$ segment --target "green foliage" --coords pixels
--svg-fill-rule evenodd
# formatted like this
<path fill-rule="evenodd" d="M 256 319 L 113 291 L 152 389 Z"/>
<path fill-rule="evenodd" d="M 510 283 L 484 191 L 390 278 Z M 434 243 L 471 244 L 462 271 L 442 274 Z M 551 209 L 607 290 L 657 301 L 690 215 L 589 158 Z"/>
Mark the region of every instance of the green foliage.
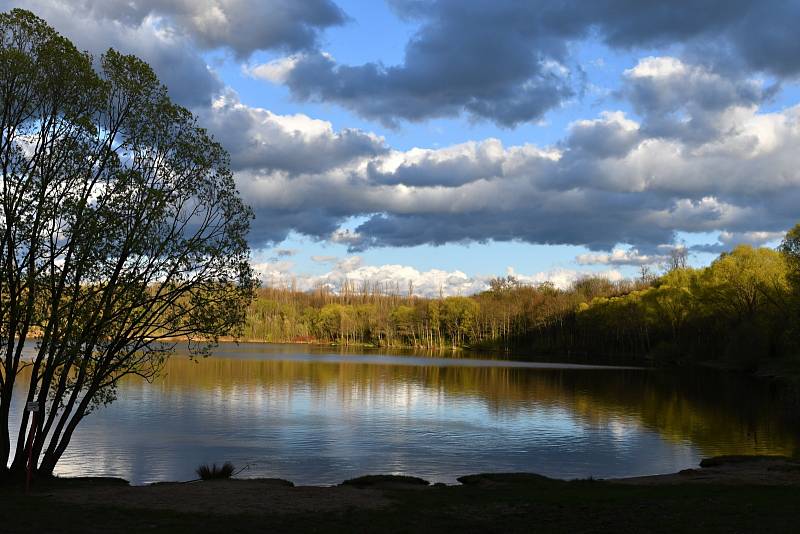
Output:
<path fill-rule="evenodd" d="M 793 283 L 800 261 L 800 225 L 788 233 L 780 252 L 743 245 L 723 254 L 707 268 L 697 269 L 676 265 L 659 277 L 614 283 L 604 278 L 582 278 L 563 291 L 548 284 L 528 287 L 512 277 L 492 279 L 489 290 L 474 296 L 431 299 L 400 295 L 390 288 L 366 287 L 360 294 L 349 290 L 339 295 L 321 289 L 311 294 L 264 288 L 248 314 L 248 329 L 255 339 L 274 341 L 308 340 L 346 344 L 422 347 L 461 347 L 480 346 L 562 354 L 650 356 L 670 360 L 726 360 L 744 367 L 754 366 L 765 359 L 798 354 L 798 287 Z"/>
<path fill-rule="evenodd" d="M 617 297 L 596 299 L 578 309 L 576 320 L 580 348 L 590 352 L 653 354 L 674 359 L 703 359 L 726 358 L 745 365 L 753 365 L 759 359 L 786 354 L 791 335 L 782 310 L 787 294 L 787 263 L 781 254 L 773 250 L 743 245 L 721 256 L 706 269 L 677 268 L 656 280 L 651 287 Z"/>
<path fill-rule="evenodd" d="M 800 223 L 791 228 L 787 233 L 783 240 L 779 249 L 781 253 L 785 256 L 790 263 L 793 276 L 800 274 L 796 270 L 800 268 Z"/>
<path fill-rule="evenodd" d="M 442 302 L 441 316 L 441 320 L 454 346 L 459 346 L 474 340 L 478 337 L 476 332 L 479 306 L 474 300 L 466 297 L 448 297 Z"/>
<path fill-rule="evenodd" d="M 335 294 L 326 289 L 306 293 L 277 288 L 263 288 L 247 312 L 247 326 L 244 333 L 249 339 L 264 341 L 311 341 L 342 344 L 444 348 L 469 347 L 481 345 L 498 345 L 509 347 L 535 328 L 549 324 L 570 311 L 589 294 L 594 295 L 606 291 L 614 294 L 629 290 L 628 283 L 612 283 L 602 279 L 583 279 L 571 290 L 559 290 L 548 284 L 534 287 L 521 284 L 512 278 L 503 278 L 494 282 L 489 291 L 469 297 L 426 298 L 398 294 L 396 288 L 365 285 L 360 292 L 354 292 L 348 283 L 340 294 Z"/>
<path fill-rule="evenodd" d="M 800 353 L 800 223 L 788 231 L 779 248 L 786 262 L 788 271 L 788 282 L 790 291 L 783 306 L 786 315 L 789 319 L 791 332 L 791 338 L 793 345 L 793 350 Z"/>

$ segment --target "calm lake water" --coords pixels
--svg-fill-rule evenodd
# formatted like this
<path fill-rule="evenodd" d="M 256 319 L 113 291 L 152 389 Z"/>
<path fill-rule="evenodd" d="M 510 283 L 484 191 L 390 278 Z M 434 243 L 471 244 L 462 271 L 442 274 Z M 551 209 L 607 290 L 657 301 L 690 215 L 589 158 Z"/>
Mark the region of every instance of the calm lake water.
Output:
<path fill-rule="evenodd" d="M 64 475 L 121 476 L 135 484 L 195 478 L 194 470 L 200 463 L 232 461 L 237 467 L 248 466 L 240 477 L 282 477 L 300 484 L 334 484 L 362 474 L 389 473 L 416 475 L 432 481 L 454 482 L 459 475 L 482 472 L 527 471 L 560 478 L 629 476 L 669 472 L 695 466 L 702 457 L 723 454 L 795 454 L 799 440 L 797 427 L 785 416 L 785 407 L 767 385 L 717 373 L 677 373 L 643 369 L 599 368 L 475 359 L 381 354 L 341 353 L 334 349 L 293 345 L 225 344 L 210 358 L 195 362 L 180 353 L 168 362 L 165 376 L 151 384 L 132 378 L 120 385 L 117 402 L 85 418 L 55 472 Z"/>

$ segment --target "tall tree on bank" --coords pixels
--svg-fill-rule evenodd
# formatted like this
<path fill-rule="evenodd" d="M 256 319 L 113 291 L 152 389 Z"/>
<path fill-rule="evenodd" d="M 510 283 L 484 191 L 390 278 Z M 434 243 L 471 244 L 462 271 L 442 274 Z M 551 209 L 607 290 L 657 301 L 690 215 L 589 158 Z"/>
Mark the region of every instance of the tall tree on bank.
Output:
<path fill-rule="evenodd" d="M 785 258 L 789 269 L 788 280 L 791 290 L 788 305 L 788 313 L 792 330 L 792 337 L 796 350 L 800 350 L 800 224 L 797 224 L 787 232 L 779 248 Z"/>
<path fill-rule="evenodd" d="M 788 263 L 790 271 L 789 274 L 789 280 L 792 285 L 795 292 L 800 296 L 800 223 L 791 228 L 787 233 L 781 243 L 779 249 L 784 255 Z"/>
<path fill-rule="evenodd" d="M 81 420 L 95 408 L 113 401 L 118 380 L 127 375 L 153 378 L 175 346 L 168 339 L 188 338 L 195 353 L 204 353 L 220 336 L 234 331 L 244 322 L 244 313 L 255 286 L 246 238 L 252 213 L 237 194 L 225 151 L 197 124 L 191 112 L 172 103 L 150 67 L 139 59 L 110 50 L 96 61 L 27 10 L 0 13 L 0 165 L 3 171 L 0 204 L 0 469 L 7 475 L 25 470 L 28 443 L 39 472 L 51 474 Z M 15 444 L 10 441 L 9 414 L 23 409 L 26 401 L 39 403 L 37 418 L 23 413 Z"/>

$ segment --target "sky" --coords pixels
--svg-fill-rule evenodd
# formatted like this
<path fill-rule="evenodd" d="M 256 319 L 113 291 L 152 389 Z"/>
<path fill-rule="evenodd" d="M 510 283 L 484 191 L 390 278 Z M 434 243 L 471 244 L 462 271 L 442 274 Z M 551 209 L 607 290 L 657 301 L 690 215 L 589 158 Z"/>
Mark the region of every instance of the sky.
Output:
<path fill-rule="evenodd" d="M 296 284 L 300 289 L 364 280 L 414 287 L 421 294 L 468 294 L 484 289 L 490 277 L 511 274 L 528 283 L 550 281 L 561 287 L 590 272 L 614 279 L 636 276 L 643 264 L 657 272 L 672 248 L 687 247 L 691 265 L 701 266 L 740 243 L 774 247 L 787 229 L 800 221 L 800 87 L 800 41 L 796 37 L 800 0 L 675 0 L 660 3 L 629 0 L 557 1 L 453 0 L 0 0 L 0 9 L 29 8 L 82 48 L 99 57 L 109 46 L 149 62 L 177 102 L 189 108 L 229 152 L 239 191 L 255 213 L 250 239 L 254 264 L 266 284 Z"/>

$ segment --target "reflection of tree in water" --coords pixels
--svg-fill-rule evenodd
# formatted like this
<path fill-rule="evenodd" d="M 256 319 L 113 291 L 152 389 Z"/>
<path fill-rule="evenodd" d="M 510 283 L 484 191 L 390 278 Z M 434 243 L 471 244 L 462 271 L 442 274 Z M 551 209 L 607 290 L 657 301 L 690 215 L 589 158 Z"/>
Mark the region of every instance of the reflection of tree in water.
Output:
<path fill-rule="evenodd" d="M 707 455 L 760 453 L 795 455 L 799 435 L 785 407 L 767 385 L 718 372 L 706 373 L 694 370 L 690 373 L 628 370 L 566 370 L 489 367 L 452 367 L 367 364 L 347 362 L 257 360 L 214 358 L 197 362 L 174 357 L 167 365 L 165 376 L 157 380 L 157 387 L 168 389 L 198 389 L 225 393 L 267 388 L 276 398 L 309 388 L 315 396 L 335 395 L 343 406 L 358 406 L 361 402 L 403 397 L 411 389 L 419 388 L 437 395 L 481 400 L 492 413 L 512 415 L 545 407 L 566 409 L 585 424 L 606 425 L 616 422 L 638 425 L 656 431 L 665 439 L 676 442 L 692 442 Z"/>

